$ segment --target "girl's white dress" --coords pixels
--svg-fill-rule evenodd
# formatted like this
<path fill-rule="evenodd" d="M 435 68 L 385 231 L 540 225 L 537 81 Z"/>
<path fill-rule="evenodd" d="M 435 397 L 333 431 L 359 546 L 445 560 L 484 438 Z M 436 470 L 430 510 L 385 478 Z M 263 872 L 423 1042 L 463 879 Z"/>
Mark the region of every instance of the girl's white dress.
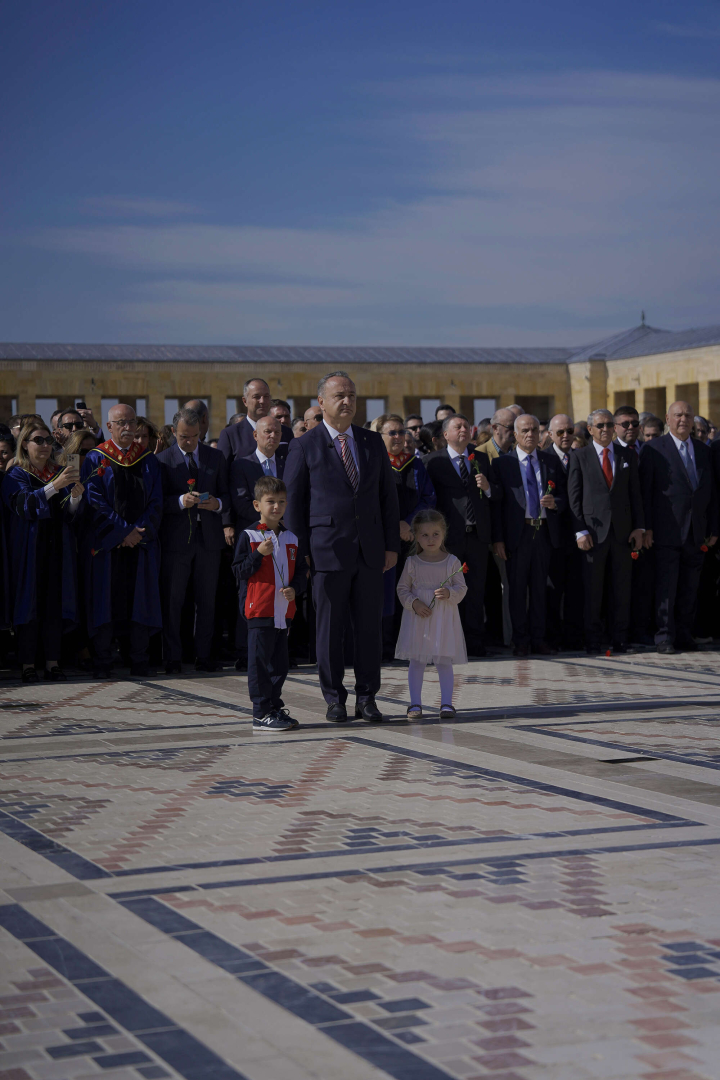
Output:
<path fill-rule="evenodd" d="M 420 555 L 408 556 L 397 586 L 397 593 L 404 609 L 395 654 L 396 658 L 438 663 L 458 664 L 467 662 L 466 646 L 458 610 L 458 606 L 467 591 L 461 564 L 456 556 L 449 554 L 445 559 L 434 562 L 424 561 Z M 451 594 L 448 600 L 436 599 L 430 618 L 420 618 L 412 609 L 413 600 L 419 599 L 429 606 L 436 590 L 450 575 L 454 575 L 445 585 Z"/>

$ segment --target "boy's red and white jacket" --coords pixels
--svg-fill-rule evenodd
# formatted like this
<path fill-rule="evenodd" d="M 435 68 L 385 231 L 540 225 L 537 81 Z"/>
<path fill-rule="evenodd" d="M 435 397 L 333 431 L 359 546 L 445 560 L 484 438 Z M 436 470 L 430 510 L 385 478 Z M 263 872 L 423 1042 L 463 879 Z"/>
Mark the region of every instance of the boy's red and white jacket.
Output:
<path fill-rule="evenodd" d="M 307 568 L 304 556 L 299 550 L 298 537 L 281 525 L 281 532 L 276 535 L 269 529 L 261 531 L 258 524 L 240 533 L 237 541 L 233 563 L 233 569 L 238 585 L 240 609 L 247 620 L 259 620 L 258 624 L 283 629 L 294 616 L 296 608 L 295 601 L 287 601 L 280 590 L 285 586 L 292 586 L 297 596 L 305 590 L 307 578 Z M 263 557 L 257 550 L 258 546 L 267 538 L 273 539 L 273 553 Z"/>

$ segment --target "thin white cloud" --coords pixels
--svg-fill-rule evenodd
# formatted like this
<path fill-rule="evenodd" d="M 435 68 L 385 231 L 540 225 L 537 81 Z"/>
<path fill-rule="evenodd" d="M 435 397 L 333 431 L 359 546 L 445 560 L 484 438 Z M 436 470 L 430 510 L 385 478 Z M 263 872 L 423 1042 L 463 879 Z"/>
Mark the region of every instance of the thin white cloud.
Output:
<path fill-rule="evenodd" d="M 673 37 L 706 40 L 720 38 L 720 27 L 716 23 L 710 26 L 694 23 L 681 24 L 655 21 L 651 24 L 655 31 L 661 34 Z"/>
<path fill-rule="evenodd" d="M 143 282 L 118 301 L 122 318 L 139 327 L 155 327 L 170 340 L 189 339 L 340 342 L 403 342 L 572 343 L 605 335 L 645 305 L 663 325 L 692 314 L 693 322 L 717 322 L 720 234 L 716 177 L 720 172 L 720 80 L 593 72 L 479 79 L 437 77 L 388 88 L 389 118 L 379 130 L 382 137 L 405 146 L 415 185 L 425 191 L 408 204 L 391 203 L 342 227 L 296 228 L 206 224 L 198 220 L 109 223 L 44 231 L 34 243 L 142 274 Z"/>

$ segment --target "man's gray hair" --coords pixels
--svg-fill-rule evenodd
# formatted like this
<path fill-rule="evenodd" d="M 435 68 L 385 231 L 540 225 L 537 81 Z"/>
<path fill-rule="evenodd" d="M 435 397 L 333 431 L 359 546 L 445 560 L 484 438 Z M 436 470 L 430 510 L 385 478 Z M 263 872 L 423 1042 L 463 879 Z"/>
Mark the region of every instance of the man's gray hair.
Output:
<path fill-rule="evenodd" d="M 339 370 L 328 373 L 323 376 L 318 383 L 317 394 L 318 398 L 323 394 L 327 381 L 333 378 L 343 378 L 347 379 L 355 385 L 353 381 L 347 372 Z"/>
<path fill-rule="evenodd" d="M 515 419 L 514 426 L 514 430 L 517 430 L 517 425 L 520 420 L 524 420 L 530 417 L 537 424 L 539 429 L 540 423 L 539 419 L 535 416 L 531 414 L 527 413 L 523 413 Z"/>
<path fill-rule="evenodd" d="M 191 426 L 200 426 L 200 416 L 197 411 L 183 407 L 178 410 L 173 416 L 172 425 L 173 429 L 176 430 L 180 421 L 183 421 Z"/>
<path fill-rule="evenodd" d="M 463 420 L 470 425 L 469 419 L 463 414 L 459 413 L 454 413 L 442 420 L 442 432 L 443 434 L 447 431 L 449 424 L 453 421 L 458 419 Z"/>
<path fill-rule="evenodd" d="M 261 383 L 269 389 L 269 384 L 263 378 L 259 377 L 252 377 L 246 381 L 243 386 L 242 396 L 245 397 L 252 383 L 256 382 Z"/>
<path fill-rule="evenodd" d="M 609 409 L 601 408 L 592 411 L 589 415 L 587 421 L 588 427 L 593 426 L 594 424 L 595 417 L 602 415 L 614 422 L 614 418 L 612 413 Z"/>
<path fill-rule="evenodd" d="M 200 417 L 207 415 L 209 411 L 207 403 L 200 398 L 196 399 L 190 399 L 182 408 L 190 408 L 190 402 L 194 402 L 196 403 L 193 407 L 192 411 L 195 411 Z"/>
<path fill-rule="evenodd" d="M 503 407 L 495 411 L 491 419 L 491 426 L 494 426 L 500 423 L 501 414 L 506 413 L 510 411 L 509 407 Z"/>

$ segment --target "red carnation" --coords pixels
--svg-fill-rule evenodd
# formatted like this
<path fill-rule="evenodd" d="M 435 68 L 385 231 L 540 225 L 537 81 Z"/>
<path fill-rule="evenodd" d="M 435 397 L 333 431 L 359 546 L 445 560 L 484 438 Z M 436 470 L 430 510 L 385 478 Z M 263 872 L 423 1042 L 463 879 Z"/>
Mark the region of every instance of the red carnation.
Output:
<path fill-rule="evenodd" d="M 96 553 L 96 549 L 91 549 L 91 556 L 95 556 L 97 552 Z"/>
<path fill-rule="evenodd" d="M 96 473 L 99 477 L 103 476 L 106 469 L 106 465 L 102 464 L 97 468 Z"/>
<path fill-rule="evenodd" d="M 469 572 L 469 568 L 466 562 L 465 561 L 462 565 L 461 569 L 463 574 L 467 574 Z"/>
<path fill-rule="evenodd" d="M 472 462 L 475 460 L 475 456 L 474 453 L 468 455 L 468 461 Z"/>
<path fill-rule="evenodd" d="M 264 523 L 260 523 L 258 526 L 258 531 L 259 531 L 263 532 L 267 530 L 268 526 Z"/>
<path fill-rule="evenodd" d="M 555 484 L 552 480 L 548 480 L 548 481 L 547 485 L 549 490 L 554 490 L 556 485 Z"/>
<path fill-rule="evenodd" d="M 639 559 L 639 551 L 635 550 L 634 549 L 631 553 L 631 558 L 635 560 Z"/>
<path fill-rule="evenodd" d="M 707 544 L 703 543 L 700 548 L 701 552 L 706 553 L 709 549 Z"/>
<path fill-rule="evenodd" d="M 606 652 L 606 657 L 611 657 L 611 651 L 609 648 Z"/>
<path fill-rule="evenodd" d="M 188 479 L 187 484 L 191 489 L 191 492 L 196 482 L 196 478 L 190 478 L 192 479 Z"/>

